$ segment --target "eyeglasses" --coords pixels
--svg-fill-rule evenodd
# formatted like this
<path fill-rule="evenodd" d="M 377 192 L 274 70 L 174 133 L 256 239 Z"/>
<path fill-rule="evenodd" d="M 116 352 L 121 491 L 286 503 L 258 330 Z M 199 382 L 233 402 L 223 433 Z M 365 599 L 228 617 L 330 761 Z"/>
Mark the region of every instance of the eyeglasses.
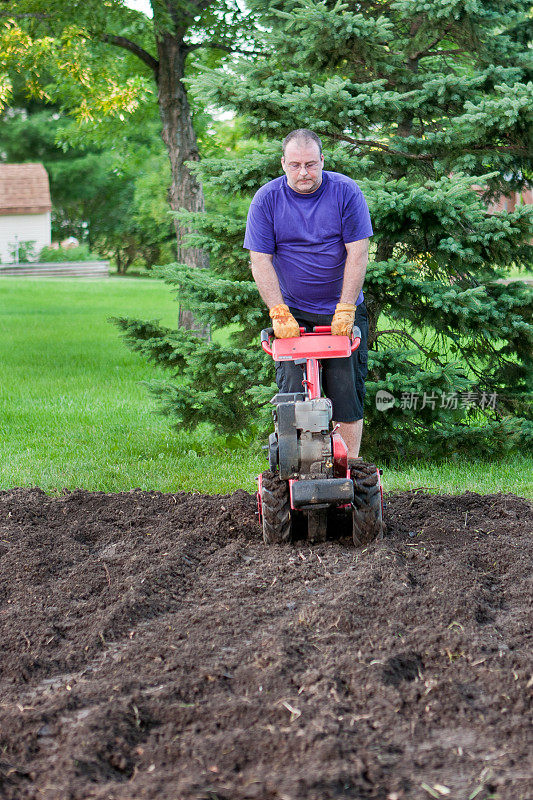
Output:
<path fill-rule="evenodd" d="M 308 172 L 315 172 L 320 165 L 320 162 L 313 161 L 302 165 L 298 163 L 290 163 L 287 165 L 290 170 L 295 172 L 299 171 L 303 168 Z"/>

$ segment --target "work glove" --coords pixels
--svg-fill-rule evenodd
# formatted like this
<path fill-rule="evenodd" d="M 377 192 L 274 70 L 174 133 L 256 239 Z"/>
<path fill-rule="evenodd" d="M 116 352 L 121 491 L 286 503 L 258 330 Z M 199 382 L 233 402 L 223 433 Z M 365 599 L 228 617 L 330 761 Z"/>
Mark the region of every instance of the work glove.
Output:
<path fill-rule="evenodd" d="M 296 337 L 300 335 L 299 324 L 291 313 L 287 305 L 283 304 L 279 304 L 269 309 L 269 314 L 272 320 L 275 338 L 285 338 Z"/>
<path fill-rule="evenodd" d="M 351 336 L 354 324 L 356 308 L 355 304 L 342 303 L 338 303 L 331 323 L 331 334 L 336 335 Z"/>

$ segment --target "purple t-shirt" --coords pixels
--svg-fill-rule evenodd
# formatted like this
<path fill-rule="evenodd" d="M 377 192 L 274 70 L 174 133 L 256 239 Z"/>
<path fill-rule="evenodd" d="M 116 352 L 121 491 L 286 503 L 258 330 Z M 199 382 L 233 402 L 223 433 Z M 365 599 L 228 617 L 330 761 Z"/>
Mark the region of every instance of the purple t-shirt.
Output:
<path fill-rule="evenodd" d="M 339 173 L 323 171 L 321 186 L 314 193 L 304 194 L 296 192 L 289 186 L 285 175 L 271 181 L 259 189 L 252 200 L 248 214 L 244 248 L 254 251 L 273 255 L 273 262 L 285 304 L 315 314 L 332 314 L 341 295 L 346 257 L 345 244 L 370 237 L 373 233 L 368 207 L 360 188 L 352 179 Z M 364 301 L 362 291 L 357 299 L 357 305 Z"/>

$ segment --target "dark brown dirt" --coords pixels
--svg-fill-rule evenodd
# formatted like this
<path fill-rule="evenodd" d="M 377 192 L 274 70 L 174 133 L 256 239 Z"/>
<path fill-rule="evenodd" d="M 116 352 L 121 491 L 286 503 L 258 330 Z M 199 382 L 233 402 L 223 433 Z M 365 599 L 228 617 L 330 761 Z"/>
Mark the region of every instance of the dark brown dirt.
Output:
<path fill-rule="evenodd" d="M 0 492 L 0 798 L 8 800 L 112 800 L 284 800 L 373 799 L 530 800 L 533 796 L 531 765 L 531 546 L 533 535 L 531 503 L 512 495 L 442 497 L 417 491 L 387 497 L 387 538 L 361 552 L 346 539 L 319 545 L 263 546 L 253 497 L 241 491 L 227 497 L 140 492 L 110 495 L 77 491 L 52 499 L 38 489 Z"/>

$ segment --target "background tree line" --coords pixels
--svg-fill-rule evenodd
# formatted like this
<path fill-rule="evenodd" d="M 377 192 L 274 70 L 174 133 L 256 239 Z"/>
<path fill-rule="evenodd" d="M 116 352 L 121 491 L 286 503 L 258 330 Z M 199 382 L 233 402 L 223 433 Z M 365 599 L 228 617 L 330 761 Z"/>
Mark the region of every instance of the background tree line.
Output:
<path fill-rule="evenodd" d="M 96 253 L 113 260 L 118 271 L 124 274 L 131 266 L 146 267 L 167 262 L 176 258 L 175 233 L 168 207 L 167 195 L 170 173 L 163 145 L 158 136 L 158 117 L 140 114 L 130 120 L 127 137 L 117 146 L 108 142 L 81 142 L 75 122 L 63 114 L 59 106 L 28 98 L 21 86 L 12 92 L 10 103 L 0 117 L 0 159 L 8 163 L 39 161 L 44 164 L 50 179 L 52 202 L 52 239 L 58 242 L 72 235 Z"/>
<path fill-rule="evenodd" d="M 185 230 L 176 216 L 165 214 L 163 196 L 173 212 L 183 209 L 201 211 L 205 206 L 203 190 L 187 163 L 199 159 L 199 142 L 210 118 L 198 107 L 193 127 L 191 106 L 183 78 L 203 64 L 214 66 L 235 48 L 246 47 L 244 16 L 238 2 L 202 0 L 152 0 L 152 18 L 128 8 L 122 0 L 76 2 L 32 0 L 0 0 L 0 108 L 4 105 L 4 158 L 21 160 L 28 154 L 14 140 L 20 131 L 41 140 L 28 142 L 47 152 L 57 210 L 54 221 L 57 229 L 75 228 L 89 221 L 89 237 L 114 255 L 120 269 L 125 270 L 135 257 L 150 263 L 168 260 L 173 245 L 178 260 L 193 266 L 206 266 L 205 253 L 185 246 Z M 39 109 L 43 114 L 23 131 L 19 130 L 29 110 L 34 115 Z M 66 113 L 78 122 L 78 128 L 62 119 Z M 172 245 L 168 224 L 174 225 L 175 235 Z"/>

